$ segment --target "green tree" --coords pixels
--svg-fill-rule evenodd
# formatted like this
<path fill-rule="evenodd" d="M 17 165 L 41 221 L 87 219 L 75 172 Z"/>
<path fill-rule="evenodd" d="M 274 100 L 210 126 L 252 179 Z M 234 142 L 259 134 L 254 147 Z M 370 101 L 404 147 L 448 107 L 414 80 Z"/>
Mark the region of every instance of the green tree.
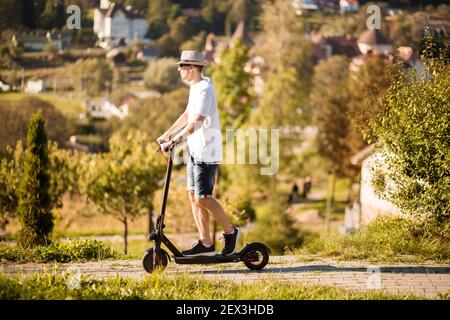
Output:
<path fill-rule="evenodd" d="M 263 205 L 258 208 L 256 214 L 257 222 L 254 229 L 249 235 L 249 240 L 263 242 L 271 249 L 273 254 L 283 255 L 287 249 L 300 246 L 303 240 L 303 239 L 298 230 L 293 225 L 292 219 L 285 213 L 286 208 L 275 195 Z"/>
<path fill-rule="evenodd" d="M 148 5 L 147 15 L 148 25 L 148 34 L 151 39 L 157 39 L 163 35 L 169 32 L 170 28 L 170 23 L 179 15 L 180 11 L 179 6 L 174 4 L 169 0 L 151 0 Z"/>
<path fill-rule="evenodd" d="M 159 98 L 151 98 L 143 99 L 130 109 L 130 114 L 121 123 L 118 131 L 124 134 L 131 130 L 138 130 L 146 133 L 149 137 L 150 141 L 154 141 L 173 124 L 173 123 L 183 112 L 186 108 L 188 96 L 188 91 L 185 87 L 164 94 Z"/>
<path fill-rule="evenodd" d="M 394 15 L 389 23 L 389 28 L 387 28 L 389 33 L 389 37 L 393 42 L 394 46 L 411 46 L 415 51 L 420 49 L 420 41 L 423 36 L 423 29 L 425 22 L 422 18 L 406 13 L 402 13 L 397 15 Z"/>
<path fill-rule="evenodd" d="M 226 14 L 227 10 L 225 10 L 226 5 L 227 4 L 220 0 L 202 0 L 201 11 L 201 15 L 203 20 L 206 24 L 206 30 L 209 30 L 215 34 L 224 34 L 224 29 Z"/>
<path fill-rule="evenodd" d="M 329 59 L 321 61 L 315 68 L 311 96 L 311 102 L 314 107 L 314 122 L 318 130 L 317 140 L 319 153 L 333 165 L 332 172 L 341 176 L 346 174 L 346 169 L 350 164 L 349 158 L 352 154 L 346 141 L 349 129 L 348 106 L 349 99 L 346 85 L 348 81 L 349 65 L 349 59 L 343 56 L 334 56 Z"/>
<path fill-rule="evenodd" d="M 128 132 L 124 137 L 121 133 L 113 135 L 110 140 L 110 153 L 98 154 L 84 160 L 82 172 L 83 180 L 81 184 L 83 193 L 94 203 L 100 212 L 111 215 L 124 224 L 124 253 L 127 254 L 128 222 L 134 218 L 145 214 L 151 209 L 153 195 L 164 172 L 164 167 L 160 161 L 160 158 L 156 158 L 155 145 L 149 142 L 149 138 L 145 133 L 133 130 Z"/>
<path fill-rule="evenodd" d="M 75 89 L 81 92 L 86 91 L 88 95 L 95 95 L 100 93 L 108 88 L 108 83 L 111 84 L 113 77 L 112 71 L 110 67 L 104 60 L 91 58 L 92 59 L 80 59 L 70 67 L 70 71 L 73 81 Z"/>
<path fill-rule="evenodd" d="M 19 140 L 14 151 L 9 145 L 7 148 L 7 153 L 11 155 L 11 159 L 7 157 L 0 158 L 0 235 L 6 233 L 6 227 L 10 219 L 15 216 L 15 214 L 18 202 L 18 191 L 20 183 L 20 177 L 22 176 L 24 151 L 23 153 L 22 142 Z"/>
<path fill-rule="evenodd" d="M 63 194 L 68 191 L 72 194 L 79 193 L 79 165 L 82 155 L 76 151 L 73 152 L 65 149 L 59 149 L 55 142 L 49 141 L 48 146 L 49 156 L 48 171 L 50 178 L 50 183 L 48 191 L 50 196 L 51 209 L 56 208 L 61 208 L 63 204 L 62 199 Z M 23 173 L 25 154 L 21 140 L 18 140 L 14 150 L 9 145 L 7 148 L 7 156 L 0 159 L 0 234 L 2 226 L 6 227 L 8 219 L 14 217 L 17 209 L 21 179 Z"/>
<path fill-rule="evenodd" d="M 262 5 L 261 26 L 262 31 L 256 50 L 264 60 L 261 75 L 264 81 L 264 89 L 259 99 L 258 107 L 252 112 L 252 124 L 261 126 L 265 128 L 280 128 L 280 153 L 279 158 L 280 168 L 288 168 L 296 156 L 296 149 L 301 145 L 301 130 L 304 125 L 309 122 L 310 114 L 308 99 L 313 68 L 312 59 L 312 46 L 310 41 L 304 37 L 305 31 L 303 23 L 296 15 L 290 3 L 282 0 L 276 0 L 272 2 L 267 2 Z M 272 184 L 271 189 L 273 193 L 276 188 L 276 174 L 271 178 Z"/>
<path fill-rule="evenodd" d="M 262 30 L 256 51 L 264 58 L 264 68 L 267 74 L 274 72 L 282 66 L 286 68 L 294 67 L 297 79 L 300 85 L 299 88 L 305 99 L 308 95 L 313 71 L 312 54 L 312 44 L 307 38 L 302 36 L 305 32 L 304 24 L 296 15 L 289 1 L 279 0 L 272 2 L 268 2 L 263 5 L 263 9 L 261 17 L 261 26 Z"/>
<path fill-rule="evenodd" d="M 279 129 L 279 154 L 277 158 L 279 168 L 288 168 L 297 155 L 296 149 L 300 146 L 302 140 L 301 135 L 301 129 L 308 121 L 308 111 L 304 112 L 302 108 L 303 95 L 301 85 L 298 80 L 296 70 L 292 67 L 279 67 L 279 69 L 270 72 L 264 85 L 264 92 L 260 99 L 258 107 L 252 111 L 252 116 L 250 121 L 251 125 L 268 129 Z M 271 176 L 271 185 L 270 189 L 272 193 L 276 191 L 276 182 L 277 172 Z"/>
<path fill-rule="evenodd" d="M 180 76 L 177 70 L 176 59 L 172 58 L 161 58 L 151 62 L 148 66 L 144 74 L 144 82 L 146 87 L 157 91 L 161 93 L 169 92 L 181 87 L 183 84 L 181 80 Z"/>
<path fill-rule="evenodd" d="M 179 57 L 180 49 L 181 45 L 186 41 L 191 38 L 192 34 L 192 30 L 189 23 L 187 16 L 178 16 L 170 25 L 170 32 L 163 35 L 156 42 L 159 47 L 161 56 L 166 56 Z"/>
<path fill-rule="evenodd" d="M 250 74 L 243 69 L 248 60 L 248 55 L 249 47 L 241 41 L 237 40 L 232 43 L 229 48 L 225 48 L 220 55 L 221 62 L 212 67 L 211 75 L 216 88 L 218 104 L 222 110 L 221 114 L 221 126 L 224 128 L 237 128 L 248 119 L 252 101 L 252 97 L 250 92 L 251 88 L 251 81 Z"/>
<path fill-rule="evenodd" d="M 390 84 L 390 75 L 396 72 L 396 67 L 391 62 L 384 60 L 381 56 L 374 54 L 364 61 L 364 63 L 349 73 L 349 79 L 347 84 L 349 93 L 348 112 L 350 120 L 348 134 L 346 141 L 351 154 L 355 154 L 368 145 L 365 136 L 370 137 L 371 131 L 368 122 L 375 117 L 381 111 L 380 100 Z"/>
<path fill-rule="evenodd" d="M 417 217 L 425 218 L 436 223 L 437 228 L 450 219 L 450 160 L 449 156 L 450 146 L 449 140 L 450 134 L 450 111 L 449 107 L 450 95 L 450 89 L 449 66 L 445 64 L 445 60 L 442 56 L 438 59 L 423 60 L 426 71 L 420 76 L 411 71 L 393 77 L 389 88 L 382 101 L 382 112 L 369 123 L 374 133 L 374 139 L 379 140 L 382 146 L 380 151 L 381 157 L 381 164 L 376 168 L 373 183 L 381 196 L 395 204 L 401 211 Z M 432 44 L 429 40 L 428 52 L 432 50 Z M 432 56 L 431 52 L 424 55 Z"/>
<path fill-rule="evenodd" d="M 65 12 L 64 1 L 60 0 L 46 0 L 44 11 L 40 14 L 39 25 L 44 29 L 61 28 L 65 23 Z"/>
<path fill-rule="evenodd" d="M 180 50 L 181 51 L 186 50 L 190 50 L 203 51 L 204 47 L 205 47 L 206 37 L 206 33 L 205 31 L 201 31 L 201 32 L 196 35 L 195 35 L 190 39 L 186 41 L 181 45 Z"/>
<path fill-rule="evenodd" d="M 49 162 L 48 155 L 47 138 L 41 112 L 39 111 L 30 120 L 28 128 L 27 143 L 24 160 L 23 171 L 18 192 L 18 199 L 17 214 L 21 227 L 17 235 L 17 239 L 20 246 L 24 248 L 39 245 L 45 245 L 49 243 L 49 235 L 53 228 L 53 217 L 51 211 L 51 199 L 49 191 L 50 187 L 50 177 L 48 172 Z"/>
<path fill-rule="evenodd" d="M 17 27 L 21 25 L 23 21 L 22 14 L 23 10 L 22 1 L 12 0 L 3 0 L 0 5 L 0 30 L 5 30 L 8 28 L 12 28 Z"/>
<path fill-rule="evenodd" d="M 241 21 L 244 21 L 250 28 L 254 30 L 258 28 L 259 16 L 261 12 L 261 4 L 264 2 L 260 0 L 231 0 L 225 2 L 227 6 L 225 24 L 225 28 L 226 34 L 230 34 L 235 26 Z"/>
<path fill-rule="evenodd" d="M 61 145 L 65 144 L 73 129 L 67 119 L 50 103 L 39 98 L 30 96 L 16 101 L 4 100 L 0 100 L 0 117 L 3 123 L 0 132 L 0 155 L 6 155 L 6 146 L 15 146 L 19 139 L 25 144 L 27 133 L 27 125 L 32 115 L 40 109 L 42 110 L 42 117 L 45 119 L 47 136 L 51 140 L 56 142 Z"/>

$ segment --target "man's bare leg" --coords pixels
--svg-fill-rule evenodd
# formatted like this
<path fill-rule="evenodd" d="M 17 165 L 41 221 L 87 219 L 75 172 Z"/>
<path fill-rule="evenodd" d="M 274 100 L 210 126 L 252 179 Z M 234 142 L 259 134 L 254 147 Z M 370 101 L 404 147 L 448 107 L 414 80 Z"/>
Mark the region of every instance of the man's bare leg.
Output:
<path fill-rule="evenodd" d="M 197 202 L 199 206 L 209 211 L 222 227 L 225 233 L 233 233 L 234 231 L 233 227 L 230 223 L 229 219 L 223 209 L 219 202 L 215 199 L 211 197 L 203 198 L 196 198 L 196 202 Z"/>
<path fill-rule="evenodd" d="M 193 215 L 198 231 L 200 239 L 203 245 L 207 247 L 211 246 L 213 243 L 210 236 L 209 227 L 209 215 L 208 211 L 204 208 L 198 205 L 193 191 L 188 191 L 189 199 L 191 203 L 192 211 Z"/>

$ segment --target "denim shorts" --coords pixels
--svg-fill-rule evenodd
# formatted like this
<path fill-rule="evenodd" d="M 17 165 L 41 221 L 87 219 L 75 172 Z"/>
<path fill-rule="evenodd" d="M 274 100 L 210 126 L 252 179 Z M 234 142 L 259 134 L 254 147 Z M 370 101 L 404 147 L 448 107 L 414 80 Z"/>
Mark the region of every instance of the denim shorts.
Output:
<path fill-rule="evenodd" d="M 206 197 L 210 198 L 212 195 L 215 179 L 215 175 L 219 164 L 199 162 L 201 163 L 195 163 L 194 159 L 189 155 L 189 160 L 187 166 L 187 191 L 194 191 L 197 198 Z"/>

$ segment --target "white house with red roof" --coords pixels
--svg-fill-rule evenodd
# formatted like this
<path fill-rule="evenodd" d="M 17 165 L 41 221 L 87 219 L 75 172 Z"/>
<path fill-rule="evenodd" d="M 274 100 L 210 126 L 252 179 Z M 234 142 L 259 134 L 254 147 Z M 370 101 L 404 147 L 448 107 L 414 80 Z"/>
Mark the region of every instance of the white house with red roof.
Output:
<path fill-rule="evenodd" d="M 99 39 L 98 45 L 104 48 L 109 48 L 122 45 L 128 45 L 137 40 L 144 40 L 147 33 L 147 21 L 142 12 L 135 10 L 130 6 L 125 7 L 120 4 L 112 2 L 108 0 L 102 0 L 99 8 L 94 9 L 94 31 L 97 35 Z"/>
<path fill-rule="evenodd" d="M 350 12 L 357 12 L 359 8 L 359 4 L 358 0 L 340 0 L 339 2 L 340 10 L 342 14 Z"/>

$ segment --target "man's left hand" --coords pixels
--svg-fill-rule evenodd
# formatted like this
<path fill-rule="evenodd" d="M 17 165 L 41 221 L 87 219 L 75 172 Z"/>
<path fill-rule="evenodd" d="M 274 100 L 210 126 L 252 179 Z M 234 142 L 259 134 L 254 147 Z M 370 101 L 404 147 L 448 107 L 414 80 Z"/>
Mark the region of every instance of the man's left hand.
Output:
<path fill-rule="evenodd" d="M 161 145 L 161 150 L 165 152 L 169 151 L 174 145 L 174 143 L 172 139 L 170 139 L 170 140 L 162 144 Z"/>

